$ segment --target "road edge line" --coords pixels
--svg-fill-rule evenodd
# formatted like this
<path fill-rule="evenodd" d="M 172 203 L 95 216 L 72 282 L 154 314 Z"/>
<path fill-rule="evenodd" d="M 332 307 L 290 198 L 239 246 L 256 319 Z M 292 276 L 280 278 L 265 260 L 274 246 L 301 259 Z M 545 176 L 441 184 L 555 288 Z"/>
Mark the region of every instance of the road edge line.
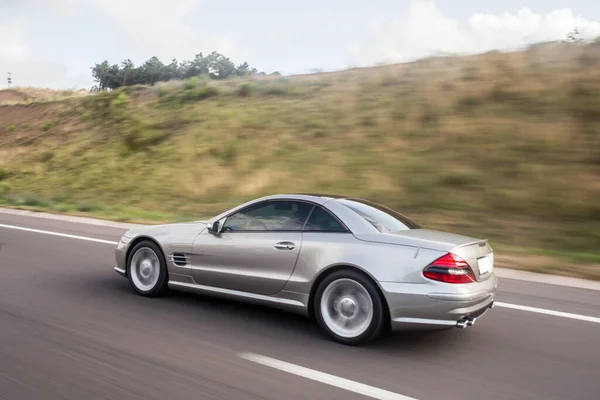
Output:
<path fill-rule="evenodd" d="M 4 214 L 36 218 L 69 222 L 91 225 L 109 227 L 123 229 L 132 229 L 137 227 L 148 226 L 144 224 L 138 224 L 128 223 L 92 218 L 88 217 L 74 216 L 44 212 L 39 212 L 27 210 L 13 209 L 0 207 L 0 214 Z"/>

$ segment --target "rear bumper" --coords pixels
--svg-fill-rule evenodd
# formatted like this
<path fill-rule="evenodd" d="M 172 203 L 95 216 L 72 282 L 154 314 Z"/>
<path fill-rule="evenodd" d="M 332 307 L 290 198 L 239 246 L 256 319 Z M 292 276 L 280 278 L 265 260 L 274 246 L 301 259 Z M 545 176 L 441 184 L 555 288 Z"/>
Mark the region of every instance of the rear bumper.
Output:
<path fill-rule="evenodd" d="M 391 327 L 393 331 L 408 330 L 420 330 L 441 329 L 453 327 L 463 328 L 474 324 L 476 320 L 486 314 L 489 309 L 493 308 L 497 286 L 497 278 L 493 275 L 485 281 L 466 285 L 453 285 L 436 282 L 430 282 L 422 284 L 408 284 L 383 282 L 381 285 L 390 311 Z"/>

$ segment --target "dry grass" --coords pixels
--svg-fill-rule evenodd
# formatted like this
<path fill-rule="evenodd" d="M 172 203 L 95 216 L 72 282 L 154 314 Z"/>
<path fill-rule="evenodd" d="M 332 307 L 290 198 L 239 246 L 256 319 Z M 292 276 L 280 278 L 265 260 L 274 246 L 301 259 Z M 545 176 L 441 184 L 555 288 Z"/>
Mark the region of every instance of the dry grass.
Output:
<path fill-rule="evenodd" d="M 151 88 L 139 87 L 55 103 L 0 108 L 0 167 L 7 168 L 10 193 L 2 195 L 6 204 L 23 204 L 24 199 L 66 212 L 84 209 L 96 214 L 128 216 L 133 219 L 163 220 L 206 217 L 249 198 L 276 192 L 326 192 L 367 197 L 402 210 L 429 227 L 489 238 L 508 254 L 526 253 L 555 260 L 547 266 L 587 265 L 567 271 L 571 275 L 598 276 L 600 228 L 600 47 L 554 44 L 515 53 L 491 53 L 470 57 L 438 57 L 413 63 L 286 78 L 271 77 L 210 82 L 168 82 Z M 535 265 L 522 258 L 525 268 L 536 269 Z"/>
<path fill-rule="evenodd" d="M 16 87 L 16 88 L 0 90 L 0 106 L 5 105 L 30 104 L 35 103 L 41 103 L 65 100 L 65 99 L 81 97 L 89 95 L 91 93 L 84 89 L 76 91 L 64 90 L 56 90 L 31 87 Z"/>

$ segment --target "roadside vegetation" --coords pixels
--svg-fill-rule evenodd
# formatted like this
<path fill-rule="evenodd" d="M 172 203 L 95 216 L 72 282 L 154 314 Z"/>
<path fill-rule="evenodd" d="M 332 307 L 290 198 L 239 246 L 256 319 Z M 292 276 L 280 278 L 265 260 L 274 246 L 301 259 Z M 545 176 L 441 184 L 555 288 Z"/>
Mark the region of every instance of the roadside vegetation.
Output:
<path fill-rule="evenodd" d="M 0 205 L 99 216 L 105 218 L 142 222 L 198 220 L 260 195 L 282 192 L 320 192 L 364 197 L 389 205 L 426 226 L 490 239 L 502 266 L 600 279 L 600 44 L 558 43 L 534 46 L 525 52 L 505 53 L 495 52 L 469 57 L 436 57 L 405 64 L 292 77 L 254 75 L 219 80 L 204 76 L 158 83 L 152 86 L 135 85 L 85 96 L 63 96 L 60 100 L 0 106 Z"/>

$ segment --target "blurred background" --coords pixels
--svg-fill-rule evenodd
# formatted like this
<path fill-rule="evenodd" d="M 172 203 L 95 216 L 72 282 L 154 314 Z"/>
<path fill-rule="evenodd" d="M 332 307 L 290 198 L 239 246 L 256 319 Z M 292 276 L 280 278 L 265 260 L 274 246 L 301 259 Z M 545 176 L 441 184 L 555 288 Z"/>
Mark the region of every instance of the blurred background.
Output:
<path fill-rule="evenodd" d="M 342 13 L 348 22 L 371 17 L 364 38 L 338 58 L 333 38 L 348 34 L 353 41 L 357 35 L 350 25 L 319 42 L 322 33 L 331 30 L 339 4 L 326 5 L 321 14 L 298 12 L 299 27 L 287 27 L 275 10 L 268 13 L 268 40 L 253 47 L 244 46 L 243 33 L 231 26 L 213 40 L 200 40 L 193 15 L 197 2 L 184 1 L 170 7 L 160 1 L 152 12 L 131 1 L 123 8 L 103 0 L 100 16 L 119 22 L 125 14 L 127 29 L 84 44 L 86 20 L 72 15 L 92 15 L 81 3 L 66 1 L 5 2 L 0 27 L 10 40 L 2 39 L 0 58 L 6 89 L 0 91 L 0 205 L 145 223 L 203 219 L 257 196 L 285 192 L 314 192 L 363 197 L 401 211 L 423 226 L 491 239 L 500 266 L 600 279 L 600 39 L 600 24 L 561 9 L 538 15 L 525 8 L 515 14 L 473 14 L 474 3 L 451 10 L 449 2 L 405 2 L 397 20 L 376 18 L 387 9 L 347 4 Z M 25 45 L 43 45 L 40 36 L 23 34 L 27 25 L 36 33 L 51 21 L 55 25 L 52 57 L 42 52 L 33 58 Z M 136 46 L 133 28 L 149 23 L 146 46 Z M 25 2 L 37 7 L 30 20 L 9 18 L 23 12 Z M 61 73 L 50 75 L 57 59 L 70 65 Z M 258 40 L 264 27 L 256 27 L 247 40 Z M 259 6 L 239 14 L 258 18 Z"/>

